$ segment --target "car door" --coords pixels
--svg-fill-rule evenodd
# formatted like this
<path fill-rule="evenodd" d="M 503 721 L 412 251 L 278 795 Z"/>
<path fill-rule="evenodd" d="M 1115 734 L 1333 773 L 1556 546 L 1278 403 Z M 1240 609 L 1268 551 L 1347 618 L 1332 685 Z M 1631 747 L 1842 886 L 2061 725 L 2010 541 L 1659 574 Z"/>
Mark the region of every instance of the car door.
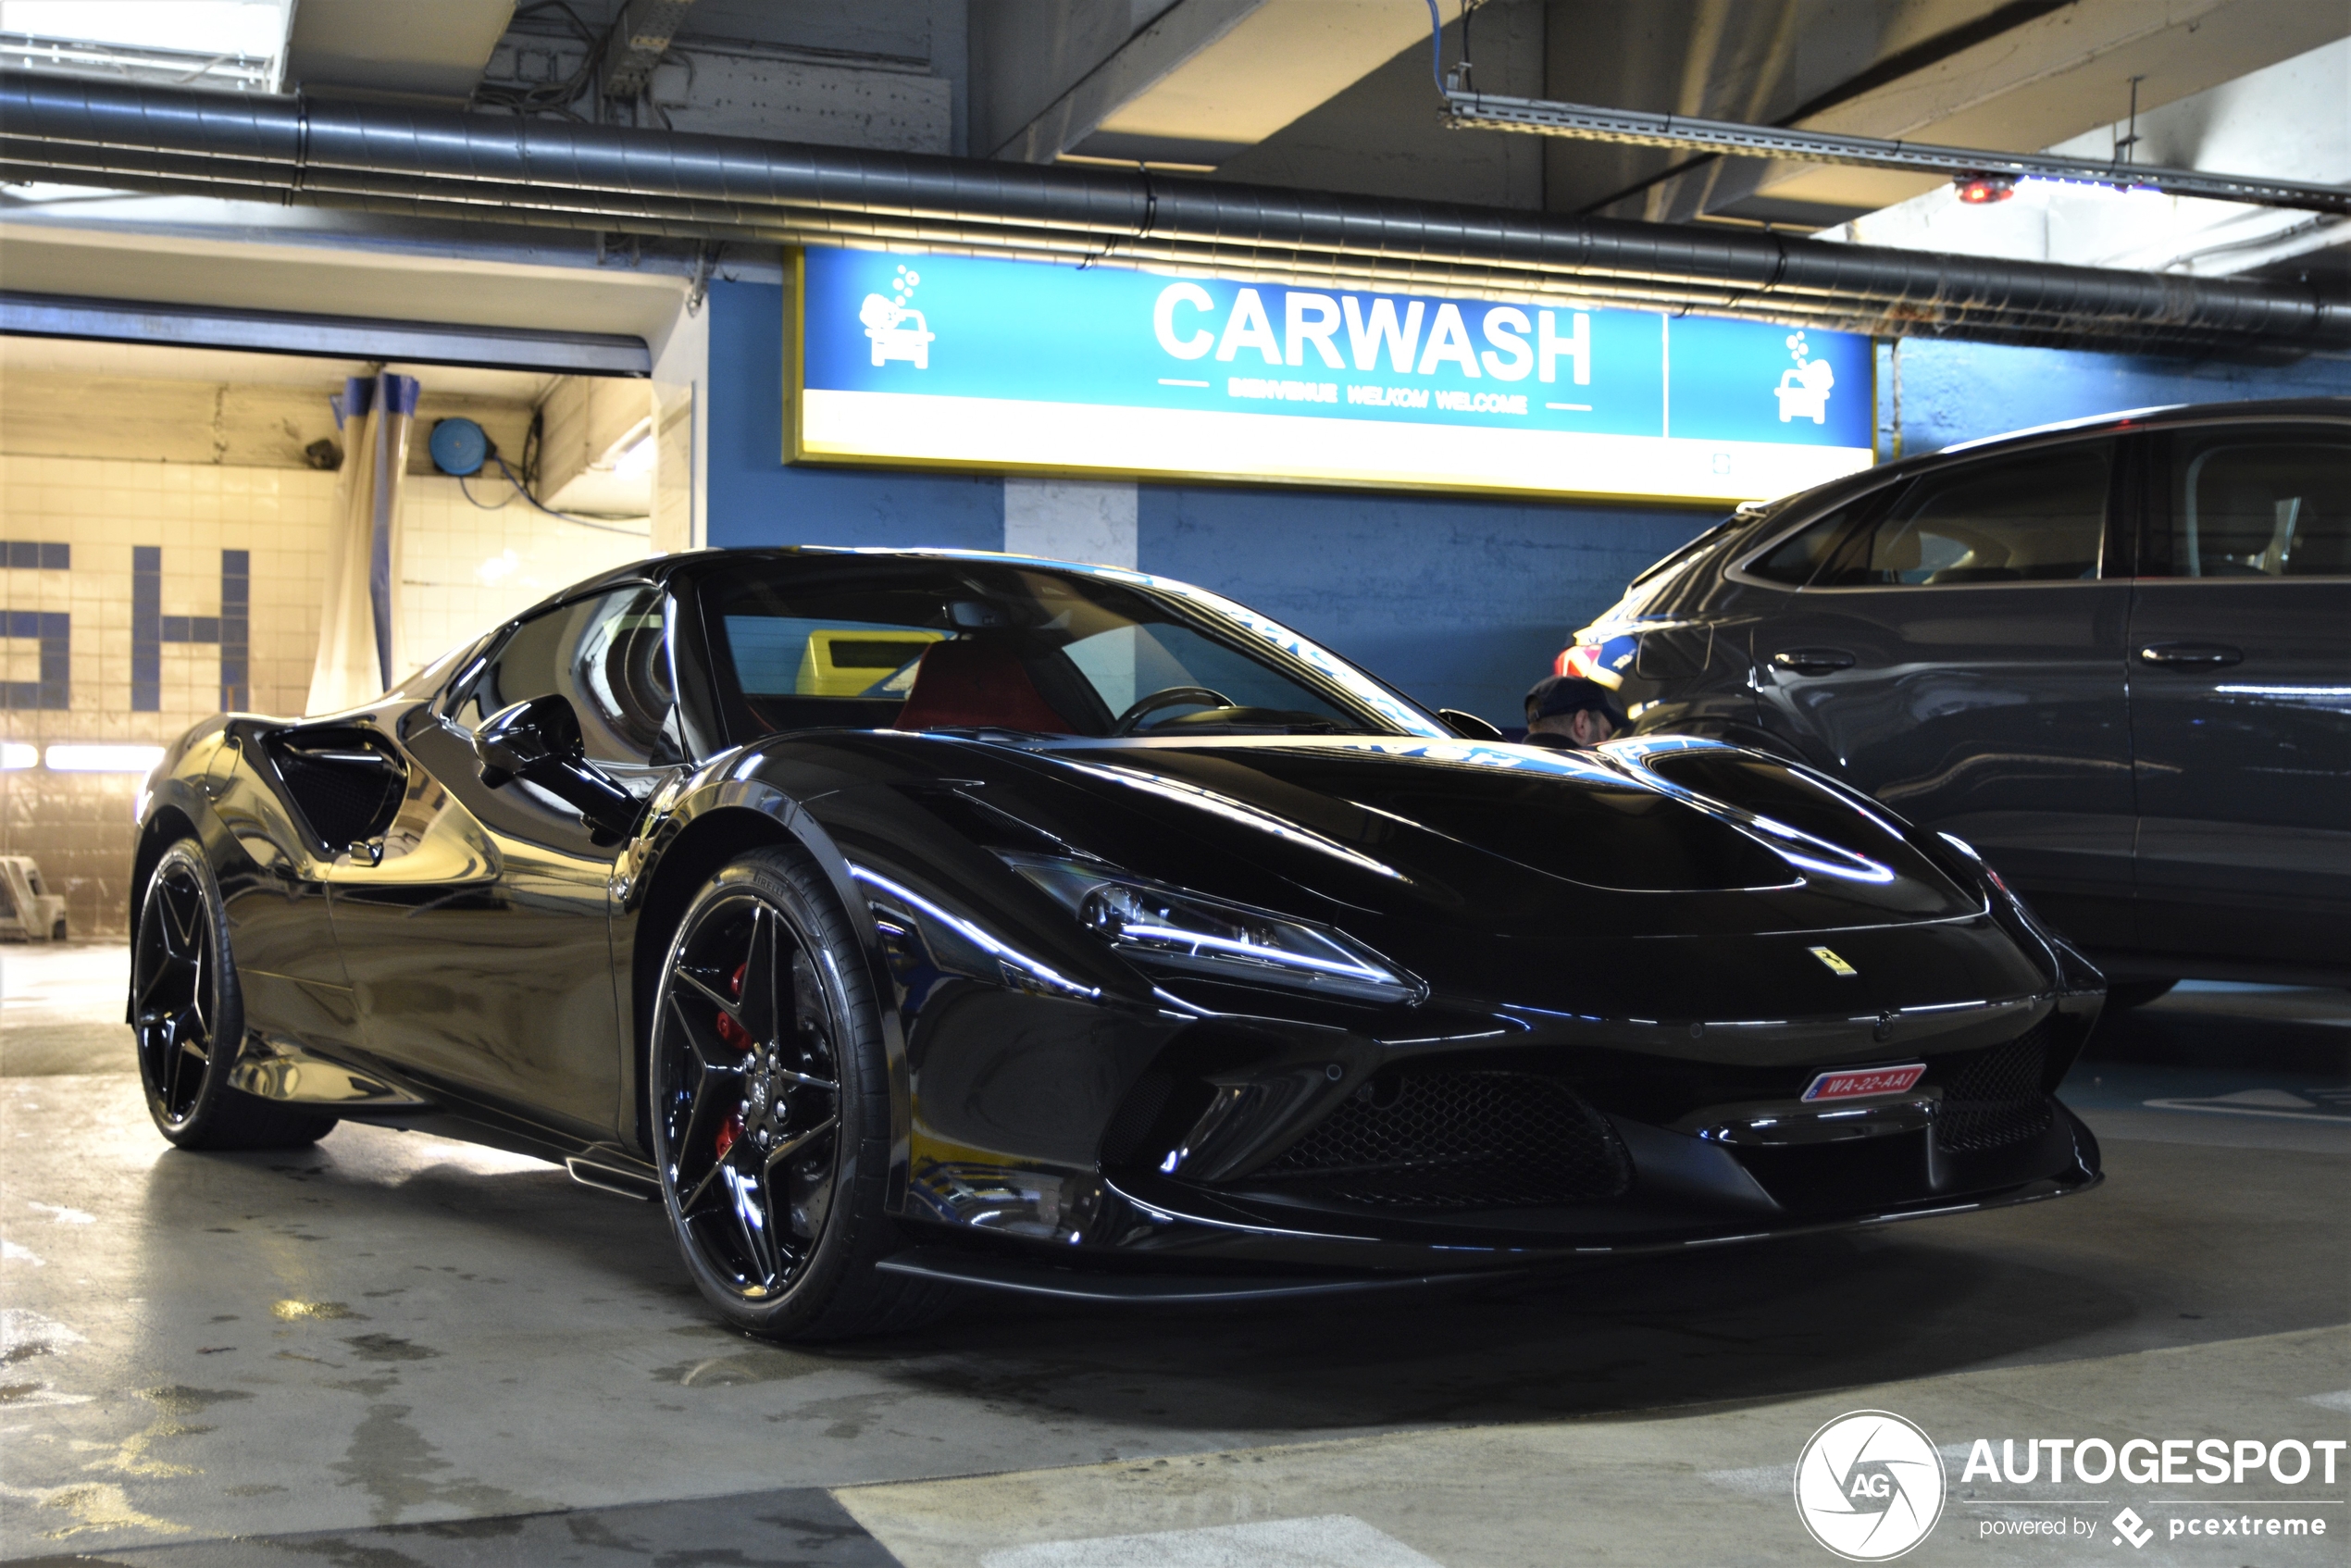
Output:
<path fill-rule="evenodd" d="M 519 778 L 485 783 L 471 736 L 489 716 L 516 703 L 556 692 L 574 706 L 589 760 L 643 800 L 677 773 L 684 758 L 676 719 L 664 593 L 654 585 L 633 584 L 575 601 L 519 623 L 434 703 L 411 710 L 398 725 L 411 779 L 399 818 L 378 848 L 340 862 L 332 879 L 334 925 L 372 1054 L 444 1092 L 592 1139 L 614 1136 L 628 1033 L 619 1014 L 609 927 L 610 882 L 624 840 L 589 826 L 574 808 Z"/>
<path fill-rule="evenodd" d="M 372 728 L 340 718 L 283 728 L 266 720 L 231 717 L 207 762 L 204 789 L 237 852 L 221 858 L 219 884 L 248 1032 L 266 1045 L 278 1041 L 337 1054 L 365 1052 L 356 1010 L 329 916 L 330 879 L 354 840 L 367 840 L 389 825 L 404 790 L 396 748 Z"/>
<path fill-rule="evenodd" d="M 2099 437 L 1943 464 L 1849 507 L 1835 538 L 1791 540 L 1772 554 L 1821 559 L 1807 581 L 1755 629 L 1759 713 L 1765 727 L 1913 821 L 1968 839 L 2074 939 L 2096 947 L 2128 940 L 2133 807 L 2122 658 L 2131 586 L 2119 560 L 2107 572 L 2122 442 Z"/>
<path fill-rule="evenodd" d="M 2151 954 L 2339 970 L 2351 965 L 2351 424 L 2244 421 L 2165 432 L 2130 628 L 2130 711 L 2137 762 L 2140 945 Z"/>

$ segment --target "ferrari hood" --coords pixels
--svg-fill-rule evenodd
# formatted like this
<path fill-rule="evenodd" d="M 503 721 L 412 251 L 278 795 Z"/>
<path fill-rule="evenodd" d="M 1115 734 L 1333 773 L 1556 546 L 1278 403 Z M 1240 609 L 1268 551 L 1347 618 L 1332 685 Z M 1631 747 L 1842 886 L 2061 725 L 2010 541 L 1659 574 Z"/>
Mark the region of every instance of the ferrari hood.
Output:
<path fill-rule="evenodd" d="M 1910 922 L 1969 915 L 1983 907 L 1911 847 L 1891 822 L 1771 761 L 1711 742 L 1621 743 L 1593 753 L 1480 742 L 1379 738 L 1253 737 L 1142 744 L 1077 743 L 1041 747 L 1061 781 L 1171 830 L 1152 846 L 1102 844 L 1093 851 L 1199 889 L 1270 874 L 1318 899 L 1407 917 L 1472 920 L 1493 929 L 1555 929 L 1564 910 L 1586 915 L 1627 934 L 1754 929 L 1759 918 L 1783 928 Z"/>

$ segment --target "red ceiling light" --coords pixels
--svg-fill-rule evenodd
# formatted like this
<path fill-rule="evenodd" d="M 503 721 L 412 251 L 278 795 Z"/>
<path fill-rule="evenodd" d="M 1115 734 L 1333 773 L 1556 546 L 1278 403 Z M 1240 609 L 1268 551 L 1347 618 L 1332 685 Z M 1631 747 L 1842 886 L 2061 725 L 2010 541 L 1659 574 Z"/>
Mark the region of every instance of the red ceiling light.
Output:
<path fill-rule="evenodd" d="M 1958 200 L 1966 205 L 1987 205 L 2009 200 L 2014 193 L 2016 181 L 2012 176 L 1995 174 L 1974 174 L 1957 179 L 1955 182 Z"/>

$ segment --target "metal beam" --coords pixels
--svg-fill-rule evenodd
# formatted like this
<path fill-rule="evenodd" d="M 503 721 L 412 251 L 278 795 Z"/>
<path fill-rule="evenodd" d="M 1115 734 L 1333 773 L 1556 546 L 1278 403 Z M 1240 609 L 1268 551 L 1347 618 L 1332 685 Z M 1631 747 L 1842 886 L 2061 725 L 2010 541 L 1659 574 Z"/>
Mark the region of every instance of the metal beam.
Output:
<path fill-rule="evenodd" d="M 1626 144 L 1694 149 L 1750 157 L 1885 168 L 1959 179 L 1988 175 L 2159 191 L 2169 194 L 2329 213 L 2351 213 L 2351 188 L 2274 179 L 1971 148 L 1779 128 L 1569 103 L 1525 99 L 1446 89 L 1446 123 L 1449 128 L 1498 130 Z"/>
<path fill-rule="evenodd" d="M 110 341 L 333 358 L 458 366 L 598 376 L 649 377 L 652 354 L 643 340 L 626 336 L 264 312 L 158 303 L 139 303 L 0 292 L 0 335 Z"/>
<path fill-rule="evenodd" d="M 1048 165 L 1084 140 L 1112 116 L 1250 17 L 1265 0 L 1180 0 L 1106 57 L 989 154 L 995 158 Z"/>

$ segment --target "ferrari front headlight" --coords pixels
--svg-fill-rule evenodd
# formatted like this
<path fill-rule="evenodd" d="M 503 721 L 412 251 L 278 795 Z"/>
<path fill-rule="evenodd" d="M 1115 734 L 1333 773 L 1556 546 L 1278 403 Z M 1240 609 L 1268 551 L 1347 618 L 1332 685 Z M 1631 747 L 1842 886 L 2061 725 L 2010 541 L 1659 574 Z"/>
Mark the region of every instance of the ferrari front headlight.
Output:
<path fill-rule="evenodd" d="M 1136 964 L 1381 1002 L 1413 1002 L 1424 996 L 1424 987 L 1361 943 L 1336 929 L 1169 888 L 1129 876 L 1098 863 L 1006 852 L 1003 860 L 1066 909 L 1083 925 Z"/>

